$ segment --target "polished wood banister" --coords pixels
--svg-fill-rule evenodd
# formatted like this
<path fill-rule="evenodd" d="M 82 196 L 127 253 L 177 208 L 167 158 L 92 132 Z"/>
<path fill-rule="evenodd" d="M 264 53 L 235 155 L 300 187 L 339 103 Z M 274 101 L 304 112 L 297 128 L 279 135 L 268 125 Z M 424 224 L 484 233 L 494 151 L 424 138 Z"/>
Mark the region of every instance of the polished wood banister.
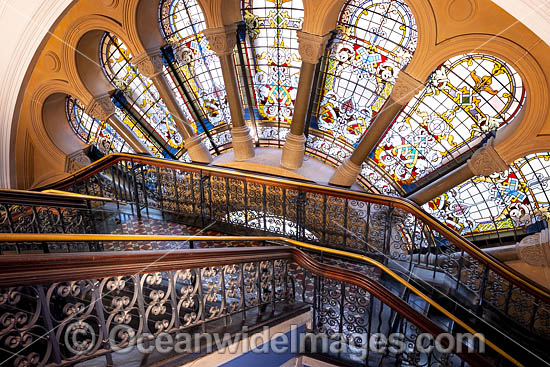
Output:
<path fill-rule="evenodd" d="M 99 268 L 94 269 L 94 273 L 90 274 L 86 269 L 74 269 L 75 263 L 71 259 L 79 259 L 85 264 L 103 262 L 108 265 L 102 271 L 115 271 L 114 275 L 127 275 L 135 273 L 155 271 L 141 268 L 145 265 L 153 263 L 155 269 L 174 270 L 169 267 L 163 268 L 166 261 L 170 262 L 173 256 L 178 256 L 190 250 L 175 250 L 173 251 L 149 251 L 84 253 L 42 254 L 29 256 L 29 260 L 19 255 L 8 255 L 0 256 L 0 287 L 10 286 L 11 279 L 5 280 L 4 275 L 16 277 L 21 285 L 33 284 L 44 276 L 50 281 L 64 281 L 65 271 L 69 271 L 80 280 L 92 278 L 98 274 Z M 248 236 L 216 236 L 170 235 L 66 234 L 1 234 L 0 241 L 11 242 L 49 242 L 124 241 L 261 241 L 280 242 L 306 249 L 357 259 L 377 267 L 405 287 L 428 303 L 444 315 L 472 334 L 478 333 L 466 323 L 454 315 L 380 262 L 363 255 L 310 244 L 282 237 Z M 221 249 L 197 249 L 191 251 L 199 251 L 197 257 L 184 259 L 179 257 L 179 263 L 182 269 L 198 263 L 203 264 L 200 259 L 200 255 L 225 252 L 228 256 L 234 253 L 233 248 L 223 248 Z M 230 259 L 236 263 L 252 262 L 249 257 L 250 251 L 261 254 L 261 249 L 265 249 L 269 252 L 281 248 L 280 246 L 264 247 L 251 248 L 238 248 L 240 254 L 235 258 Z M 490 341 L 485 340 L 486 344 L 517 366 L 522 365 Z M 49 260 L 48 274 L 38 274 L 37 270 L 45 259 Z M 349 272 L 344 269 L 340 269 L 344 274 L 343 279 L 347 279 Z M 323 271 L 326 265 L 321 265 L 319 271 Z M 51 265 L 56 265 L 56 269 L 51 269 Z M 377 283 L 376 286 L 386 289 Z M 53 276 L 61 277 L 54 280 Z"/>
<path fill-rule="evenodd" d="M 8 189 L 0 189 L 0 202 L 5 204 L 22 205 L 26 204 L 48 206 L 55 206 L 79 208 L 87 208 L 87 202 L 91 201 L 112 202 L 112 199 L 98 196 L 86 195 L 56 190 L 48 190 L 40 192 L 35 191 Z"/>
<path fill-rule="evenodd" d="M 100 278 L 115 276 L 127 276 L 137 274 L 172 271 L 201 267 L 226 265 L 280 259 L 292 260 L 312 273 L 330 279 L 353 284 L 366 290 L 393 309 L 410 322 L 417 325 L 422 331 L 435 335 L 444 334 L 445 330 L 378 283 L 359 273 L 319 263 L 303 252 L 293 247 L 272 246 L 271 247 L 235 248 L 180 250 L 158 251 L 142 251 L 107 253 L 84 253 L 44 254 L 24 256 L 8 255 L 0 256 L 0 288 L 16 286 L 42 284 Z M 463 360 L 474 366 L 488 365 L 486 361 L 479 353 L 457 353 Z M 522 366 L 519 362 L 506 354 L 502 355 L 517 366 Z M 501 349 L 495 348 L 489 341 L 484 340 L 486 344 L 500 353 Z M 461 350 L 468 350 L 468 346 L 464 344 Z M 73 235 L 61 235 L 68 238 Z"/>
<path fill-rule="evenodd" d="M 121 161 L 129 161 L 166 168 L 183 169 L 189 172 L 197 172 L 208 173 L 230 177 L 238 177 L 245 182 L 264 183 L 299 189 L 308 192 L 333 195 L 338 197 L 384 205 L 404 210 L 422 221 L 431 229 L 441 234 L 452 243 L 478 261 L 488 266 L 499 275 L 510 281 L 533 296 L 543 299 L 546 303 L 550 303 L 550 291 L 536 283 L 492 256 L 486 253 L 452 229 L 439 222 L 436 218 L 425 212 L 415 203 L 405 198 L 388 196 L 377 194 L 359 192 L 321 185 L 295 181 L 289 179 L 258 174 L 244 173 L 240 171 L 197 164 L 193 164 L 124 153 L 114 153 L 104 157 L 88 166 L 80 169 L 73 174 L 55 183 L 45 186 L 40 189 L 48 189 L 63 188 L 90 177 L 111 166 Z"/>

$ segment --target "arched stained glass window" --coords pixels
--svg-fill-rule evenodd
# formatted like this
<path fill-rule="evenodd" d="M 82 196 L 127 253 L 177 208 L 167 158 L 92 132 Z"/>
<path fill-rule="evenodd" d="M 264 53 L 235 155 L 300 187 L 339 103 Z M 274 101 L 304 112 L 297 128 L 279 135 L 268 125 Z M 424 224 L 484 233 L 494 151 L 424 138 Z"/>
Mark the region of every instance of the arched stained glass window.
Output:
<path fill-rule="evenodd" d="M 343 6 L 337 26 L 337 33 L 330 47 L 327 57 L 323 59 L 324 67 L 323 80 L 317 121 L 312 127 L 328 132 L 334 139 L 341 139 L 355 146 L 371 123 L 373 114 L 379 111 L 389 96 L 400 69 L 408 65 L 416 48 L 417 42 L 416 23 L 410 10 L 404 2 L 385 0 L 350 0 Z"/>
<path fill-rule="evenodd" d="M 522 106 L 525 96 L 525 91 L 520 77 L 514 69 L 497 58 L 481 54 L 468 54 L 452 58 L 436 69 L 431 76 L 425 89 L 412 99 L 396 119 L 377 147 L 373 158 L 374 162 L 384 169 L 400 186 L 412 184 L 439 168 L 456 160 L 464 154 L 475 149 L 487 135 L 508 123 L 515 117 Z"/>
<path fill-rule="evenodd" d="M 176 127 L 172 117 L 168 111 L 152 81 L 140 74 L 131 62 L 132 58 L 126 46 L 116 36 L 106 33 L 102 41 L 102 61 L 105 73 L 111 82 L 121 93 L 116 93 L 114 97 L 120 110 L 119 115 L 128 126 L 140 139 L 148 141 L 146 145 L 156 154 L 169 158 L 175 158 L 182 153 L 183 140 Z"/>
<path fill-rule="evenodd" d="M 301 59 L 298 52 L 297 30 L 301 29 L 303 21 L 303 5 L 301 0 L 243 0 L 242 4 L 243 18 L 246 24 L 246 41 L 244 50 L 254 92 L 254 105 L 249 107 L 248 113 L 254 113 L 257 119 L 275 128 L 258 128 L 259 139 L 282 141 L 288 132 L 286 127 L 282 132 L 281 124 L 288 126 L 292 120 L 301 66 Z"/>
<path fill-rule="evenodd" d="M 347 142 L 339 139 L 334 140 L 328 133 L 317 130 L 311 130 L 308 136 L 306 148 L 306 154 L 314 157 L 324 163 L 337 167 L 347 158 L 352 154 L 354 147 Z M 357 182 L 366 190 L 370 192 L 378 193 L 397 196 L 398 194 L 397 190 L 392 186 L 391 181 L 383 171 L 377 167 L 373 167 L 364 162 Z"/>
<path fill-rule="evenodd" d="M 549 206 L 550 202 L 550 193 L 548 189 L 548 182 L 550 178 L 550 153 L 538 153 L 516 160 L 506 172 L 496 173 L 487 177 L 479 176 L 465 182 L 446 193 L 425 204 L 423 208 L 462 234 L 471 234 L 491 232 L 502 232 L 532 224 L 539 220 L 550 220 Z"/>
<path fill-rule="evenodd" d="M 202 11 L 196 1 L 170 0 L 163 0 L 160 7 L 160 24 L 164 36 L 172 49 L 164 49 L 165 55 L 172 65 L 165 69 L 165 74 L 172 86 L 174 93 L 182 106 L 189 116 L 189 120 L 198 122 L 192 124 L 196 133 L 204 135 L 208 129 L 211 139 L 204 140 L 208 147 L 223 147 L 230 143 L 230 133 L 223 133 L 228 130 L 231 117 L 226 96 L 226 91 L 219 59 L 210 48 L 208 41 L 203 33 L 205 23 Z"/>
<path fill-rule="evenodd" d="M 88 144 L 94 145 L 101 153 L 106 154 L 117 152 L 134 152 L 108 123 L 96 119 L 86 114 L 84 106 L 75 98 L 67 95 L 66 100 L 66 108 L 67 118 L 71 127 L 77 136 L 83 141 Z"/>

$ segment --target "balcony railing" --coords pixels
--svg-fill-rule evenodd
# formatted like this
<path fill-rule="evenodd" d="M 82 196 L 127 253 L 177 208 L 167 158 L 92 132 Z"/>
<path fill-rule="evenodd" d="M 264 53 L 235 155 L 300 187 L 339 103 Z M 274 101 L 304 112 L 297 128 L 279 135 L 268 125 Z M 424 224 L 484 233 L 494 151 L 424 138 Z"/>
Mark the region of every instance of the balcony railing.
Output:
<path fill-rule="evenodd" d="M 146 333 L 157 337 L 161 332 L 206 331 L 216 322 L 229 323 L 239 318 L 242 322 L 253 309 L 258 314 L 292 309 L 301 305 L 309 305 L 313 315 L 312 332 L 317 335 L 327 335 L 331 343 L 350 347 L 347 357 L 364 349 L 362 365 L 393 363 L 411 366 L 469 365 L 473 366 L 500 365 L 493 354 L 440 352 L 436 347 L 419 349 L 415 341 L 420 332 L 435 336 L 447 332 L 419 311 L 375 281 L 356 272 L 321 264 L 294 247 L 273 247 L 209 249 L 99 253 L 49 254 L 23 256 L 11 255 L 0 256 L 0 310 L 4 321 L 0 325 L 0 354 L 4 365 L 67 365 L 94 358 L 106 358 L 107 363 L 112 364 L 116 349 L 125 347 L 134 339 Z M 387 337 L 394 332 L 402 333 L 406 347 L 402 350 L 372 351 L 367 342 L 374 333 Z M 77 235 L 46 235 L 42 241 L 112 241 L 114 237 Z M 471 347 L 453 340 L 456 349 L 460 345 L 465 352 Z M 79 349 L 71 346 L 71 340 L 78 340 Z M 340 353 L 328 355 L 333 358 L 344 358 Z M 508 361 L 501 360 L 502 365 L 509 365 Z M 121 334 L 112 330 L 125 330 Z"/>
<path fill-rule="evenodd" d="M 474 307 L 482 314 L 485 309 L 509 319 L 520 328 L 550 339 L 550 292 L 493 258 L 406 199 L 344 190 L 303 182 L 199 165 L 124 154 L 112 154 L 77 172 L 64 180 L 44 188 L 69 190 L 78 193 L 106 197 L 132 204 L 132 209 L 138 216 L 153 210 L 176 215 L 185 222 L 203 227 L 213 224 L 222 232 L 238 234 L 270 234 L 357 253 L 380 259 L 386 263 L 391 262 L 407 275 L 417 266 L 432 271 L 434 280 L 438 274 L 443 274 L 455 299 L 470 308 Z M 421 261 L 425 254 L 430 254 L 437 260 L 429 263 Z"/>

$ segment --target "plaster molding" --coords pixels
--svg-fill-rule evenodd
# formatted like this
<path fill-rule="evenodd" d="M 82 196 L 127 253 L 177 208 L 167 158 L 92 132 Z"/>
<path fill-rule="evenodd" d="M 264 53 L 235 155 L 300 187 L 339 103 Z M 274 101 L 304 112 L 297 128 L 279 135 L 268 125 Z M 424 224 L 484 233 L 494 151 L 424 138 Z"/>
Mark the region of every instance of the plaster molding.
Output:
<path fill-rule="evenodd" d="M 91 116 L 99 120 L 103 121 L 107 121 L 110 117 L 114 115 L 116 111 L 115 106 L 111 100 L 110 96 L 108 94 L 96 97 L 90 102 L 86 108 L 86 113 Z"/>
<path fill-rule="evenodd" d="M 78 69 L 76 65 L 76 59 L 77 47 L 80 40 L 87 32 L 100 30 L 113 33 L 122 40 L 132 55 L 140 54 L 139 49 L 134 43 L 129 40 L 126 33 L 119 23 L 111 18 L 101 15 L 94 14 L 83 16 L 72 22 L 63 36 L 63 53 L 62 55 L 63 67 L 68 78 L 70 84 L 74 86 L 78 90 L 80 95 L 87 95 L 86 100 L 92 98 L 92 95 L 79 76 Z M 96 61 L 99 65 L 99 54 Z"/>
<path fill-rule="evenodd" d="M 209 43 L 212 50 L 218 57 L 229 55 L 233 53 L 236 44 L 237 38 L 237 24 L 233 24 L 228 26 L 213 28 L 209 28 L 204 30 L 203 32 L 207 39 Z"/>
<path fill-rule="evenodd" d="M 87 148 L 85 148 L 74 152 L 66 156 L 65 165 L 65 173 L 72 173 L 78 170 L 91 164 L 91 159 L 87 156 L 86 152 Z"/>
<path fill-rule="evenodd" d="M 549 229 L 545 229 L 540 232 L 524 237 L 516 246 L 516 254 L 521 261 L 533 266 L 550 267 L 550 233 Z"/>
<path fill-rule="evenodd" d="M 495 149 L 494 144 L 495 139 L 492 136 L 483 147 L 478 148 L 467 162 L 467 164 L 474 176 L 488 176 L 496 172 L 501 172 L 508 169 L 508 164 L 503 160 Z"/>
<path fill-rule="evenodd" d="M 75 0 L 41 0 L 43 1 L 22 2 L 18 3 L 16 12 L 11 10 L 13 6 L 5 2 L 2 11 L 2 19 L 0 26 L 3 35 L 9 37 L 15 42 L 3 42 L 3 54 L 7 56 L 4 62 L 0 62 L 0 80 L 2 87 L 0 91 L 0 121 L 2 121 L 0 132 L 0 161 L 2 165 L 0 172 L 0 187 L 13 187 L 16 183 L 12 181 L 12 173 L 16 173 L 14 167 L 16 160 L 14 145 L 15 145 L 17 121 L 13 121 L 18 100 L 25 77 L 42 42 L 52 26 L 68 7 L 73 4 Z M 16 26 L 14 23 L 12 12 L 16 17 Z"/>
<path fill-rule="evenodd" d="M 321 36 L 314 34 L 307 33 L 302 31 L 297 31 L 297 37 L 299 46 L 298 50 L 303 62 L 311 64 L 316 64 L 318 63 L 326 48 L 327 43 L 331 35 L 330 33 Z"/>
<path fill-rule="evenodd" d="M 145 76 L 150 79 L 154 79 L 157 75 L 162 74 L 164 65 L 163 59 L 161 53 L 159 49 L 156 50 L 144 52 L 133 59 L 133 62 L 136 68 Z"/>
<path fill-rule="evenodd" d="M 421 82 L 404 71 L 401 71 L 398 75 L 395 83 L 392 89 L 390 97 L 392 100 L 401 105 L 406 105 L 416 94 L 424 89 L 425 85 Z"/>
<path fill-rule="evenodd" d="M 46 150 L 48 155 L 55 159 L 62 159 L 66 154 L 58 147 L 57 147 L 48 134 L 44 126 L 43 119 L 43 107 L 46 100 L 52 95 L 58 93 L 71 95 L 76 98 L 78 98 L 78 96 L 68 82 L 63 80 L 52 80 L 41 84 L 33 93 L 29 108 L 30 108 L 30 117 L 31 123 L 29 127 L 41 143 L 40 148 Z"/>

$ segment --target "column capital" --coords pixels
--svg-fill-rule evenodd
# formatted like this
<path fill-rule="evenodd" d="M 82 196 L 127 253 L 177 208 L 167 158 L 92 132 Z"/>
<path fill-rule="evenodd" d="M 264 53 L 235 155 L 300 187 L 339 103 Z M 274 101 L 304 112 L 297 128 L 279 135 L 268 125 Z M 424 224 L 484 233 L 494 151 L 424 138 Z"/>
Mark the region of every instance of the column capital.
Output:
<path fill-rule="evenodd" d="M 303 62 L 313 64 L 317 64 L 320 58 L 323 54 L 331 34 L 329 33 L 323 36 L 308 33 L 298 30 L 297 33 L 297 37 L 299 45 L 298 50 Z"/>
<path fill-rule="evenodd" d="M 141 74 L 150 79 L 154 78 L 157 75 L 161 74 L 163 71 L 164 62 L 161 54 L 160 49 L 146 51 L 134 58 L 133 62 L 135 66 Z"/>
<path fill-rule="evenodd" d="M 219 57 L 228 55 L 232 54 L 237 40 L 237 24 L 227 26 L 214 28 L 209 28 L 204 30 L 203 32 L 207 39 L 213 52 Z"/>
<path fill-rule="evenodd" d="M 91 116 L 102 121 L 107 121 L 111 116 L 115 114 L 116 110 L 114 105 L 108 93 L 100 96 L 94 97 L 92 101 L 88 105 L 86 109 L 86 113 Z"/>
<path fill-rule="evenodd" d="M 550 266 L 550 233 L 549 229 L 543 229 L 542 231 L 525 237 L 516 245 L 516 252 L 519 259 L 528 264 L 534 266 Z"/>
<path fill-rule="evenodd" d="M 89 157 L 87 156 L 86 151 L 89 148 L 85 148 L 74 152 L 66 156 L 65 167 L 65 172 L 69 173 L 73 173 L 78 170 L 92 163 Z"/>
<path fill-rule="evenodd" d="M 397 103 L 401 105 L 405 105 L 420 91 L 426 86 L 421 82 L 404 71 L 400 71 L 391 92 L 390 98 Z"/>
<path fill-rule="evenodd" d="M 500 157 L 499 153 L 495 150 L 494 145 L 495 138 L 491 137 L 485 144 L 474 152 L 472 156 L 467 162 L 469 168 L 475 176 L 488 176 L 496 172 L 501 172 L 508 169 L 508 164 Z"/>

